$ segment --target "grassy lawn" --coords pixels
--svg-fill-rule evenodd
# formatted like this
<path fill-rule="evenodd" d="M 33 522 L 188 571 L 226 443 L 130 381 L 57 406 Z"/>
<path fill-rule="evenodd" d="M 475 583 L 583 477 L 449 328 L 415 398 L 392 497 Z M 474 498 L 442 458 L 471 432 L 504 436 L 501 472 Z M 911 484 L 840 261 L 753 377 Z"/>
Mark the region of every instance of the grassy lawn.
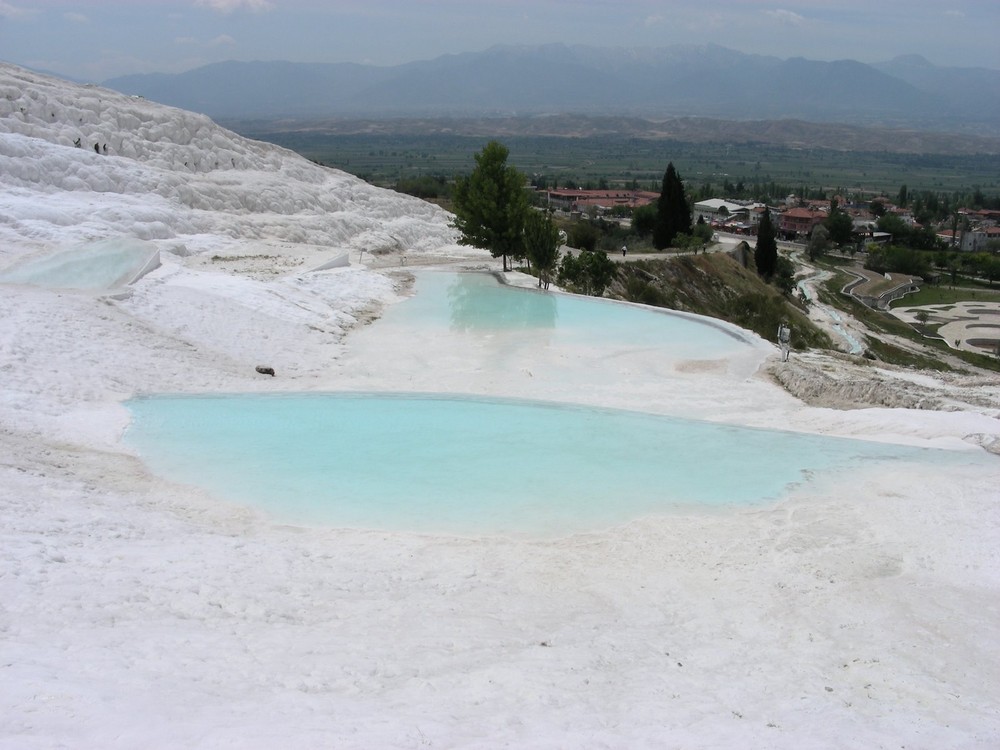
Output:
<path fill-rule="evenodd" d="M 957 302 L 970 301 L 985 301 L 1000 302 L 1000 290 L 991 290 L 980 287 L 976 288 L 968 287 L 954 287 L 947 285 L 923 285 L 917 293 L 909 294 L 891 303 L 890 307 L 917 307 L 927 305 L 953 304 Z"/>
<path fill-rule="evenodd" d="M 873 297 L 877 297 L 897 287 L 902 283 L 898 277 L 894 276 L 890 279 L 883 279 L 877 282 L 870 282 L 855 289 L 859 294 L 868 295 Z M 906 299 L 910 298 L 914 295 L 907 295 Z"/>

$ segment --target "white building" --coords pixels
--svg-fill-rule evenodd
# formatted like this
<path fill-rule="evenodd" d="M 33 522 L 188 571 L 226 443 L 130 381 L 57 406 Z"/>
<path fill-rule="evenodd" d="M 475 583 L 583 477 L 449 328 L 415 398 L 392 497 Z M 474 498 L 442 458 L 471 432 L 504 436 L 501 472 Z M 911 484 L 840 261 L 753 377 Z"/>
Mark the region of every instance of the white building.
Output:
<path fill-rule="evenodd" d="M 723 199 L 710 199 L 694 203 L 692 220 L 697 221 L 699 217 L 703 217 L 706 223 L 710 223 L 714 221 L 726 221 L 736 217 L 739 212 L 749 219 L 749 210 L 747 206 L 727 201 Z"/>

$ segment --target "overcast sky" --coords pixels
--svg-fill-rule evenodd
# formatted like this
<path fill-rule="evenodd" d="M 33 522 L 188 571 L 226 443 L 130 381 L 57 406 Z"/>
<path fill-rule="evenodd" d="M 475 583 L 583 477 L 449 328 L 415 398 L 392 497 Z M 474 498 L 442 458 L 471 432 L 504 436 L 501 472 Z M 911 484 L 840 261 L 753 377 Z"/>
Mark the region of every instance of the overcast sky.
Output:
<path fill-rule="evenodd" d="M 828 0 L 763 2 L 751 0 L 0 0 L 0 60 L 94 82 L 129 73 L 179 72 L 220 60 L 286 60 L 300 62 L 356 62 L 391 65 L 469 51 L 480 51 L 497 44 L 538 44 L 556 42 L 616 47 L 656 47 L 682 43 L 715 43 L 745 52 L 825 60 L 849 58 L 874 63 L 902 54 L 920 53 L 937 65 L 976 66 L 1000 69 L 1000 3 L 995 0 Z"/>

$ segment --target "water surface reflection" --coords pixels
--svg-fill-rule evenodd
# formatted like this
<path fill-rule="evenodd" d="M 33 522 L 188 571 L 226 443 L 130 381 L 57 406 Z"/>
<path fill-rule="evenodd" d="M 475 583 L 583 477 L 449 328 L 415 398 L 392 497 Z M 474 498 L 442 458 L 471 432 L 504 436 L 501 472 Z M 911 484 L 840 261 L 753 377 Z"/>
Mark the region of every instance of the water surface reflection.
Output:
<path fill-rule="evenodd" d="M 463 331 L 550 329 L 555 327 L 558 315 L 557 302 L 554 296 L 545 292 L 502 286 L 490 277 L 482 274 L 456 274 L 447 289 L 447 300 L 449 305 L 452 330 Z"/>

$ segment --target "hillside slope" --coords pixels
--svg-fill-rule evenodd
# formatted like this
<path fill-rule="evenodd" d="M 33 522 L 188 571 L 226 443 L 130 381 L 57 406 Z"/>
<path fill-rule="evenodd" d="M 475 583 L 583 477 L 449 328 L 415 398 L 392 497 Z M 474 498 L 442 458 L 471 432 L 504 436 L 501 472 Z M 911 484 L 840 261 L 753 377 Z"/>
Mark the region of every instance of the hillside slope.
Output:
<path fill-rule="evenodd" d="M 763 282 L 753 270 L 746 269 L 728 253 L 711 253 L 699 255 L 687 255 L 659 260 L 643 260 L 619 265 L 618 275 L 608 294 L 612 297 L 724 319 L 754 332 L 772 342 L 776 341 L 777 327 L 782 320 L 787 320 L 795 333 L 793 347 L 799 349 L 815 347 L 828 349 L 831 345 L 828 336 L 815 326 L 799 307 L 772 286 Z"/>
<path fill-rule="evenodd" d="M 319 166 L 288 150 L 239 136 L 202 116 L 96 87 L 75 84 L 0 64 L 0 275 L 46 264 L 56 257 L 89 258 L 91 266 L 110 261 L 99 251 L 110 246 L 158 254 L 159 266 L 139 284 L 95 294 L 55 297 L 76 309 L 63 317 L 51 299 L 61 291 L 11 285 L 4 293 L 5 386 L 36 416 L 51 411 L 34 403 L 92 398 L 109 386 L 122 395 L 144 390 L 157 380 L 166 391 L 197 388 L 209 378 L 206 360 L 253 383 L 256 364 L 274 365 L 286 375 L 323 373 L 329 360 L 315 354 L 339 343 L 350 329 L 396 295 L 392 281 L 363 267 L 342 267 L 338 273 L 307 273 L 339 259 L 384 258 L 464 256 L 470 251 L 456 246 L 449 213 L 424 201 L 372 186 L 347 173 Z M 21 341 L 32 314 L 46 308 L 54 331 L 39 340 Z M 123 351 L 106 323 L 110 315 L 130 343 L 125 349 L 149 352 L 122 369 Z M 41 391 L 27 374 L 39 366 L 66 374 L 60 384 Z M 100 388 L 73 374 L 83 367 Z M 40 285 L 59 286 L 38 275 Z"/>
<path fill-rule="evenodd" d="M 210 118 L 97 87 L 77 85 L 0 63 L 0 164 L 2 168 L 0 262 L 31 249 L 47 249 L 72 239 L 89 240 L 126 236 L 160 243 L 164 248 L 184 246 L 190 254 L 209 249 L 224 253 L 246 243 L 309 247 L 330 254 L 358 249 L 426 250 L 454 243 L 447 213 L 429 203 L 374 187 L 347 173 L 321 167 L 286 149 L 244 138 L 213 123 Z"/>

